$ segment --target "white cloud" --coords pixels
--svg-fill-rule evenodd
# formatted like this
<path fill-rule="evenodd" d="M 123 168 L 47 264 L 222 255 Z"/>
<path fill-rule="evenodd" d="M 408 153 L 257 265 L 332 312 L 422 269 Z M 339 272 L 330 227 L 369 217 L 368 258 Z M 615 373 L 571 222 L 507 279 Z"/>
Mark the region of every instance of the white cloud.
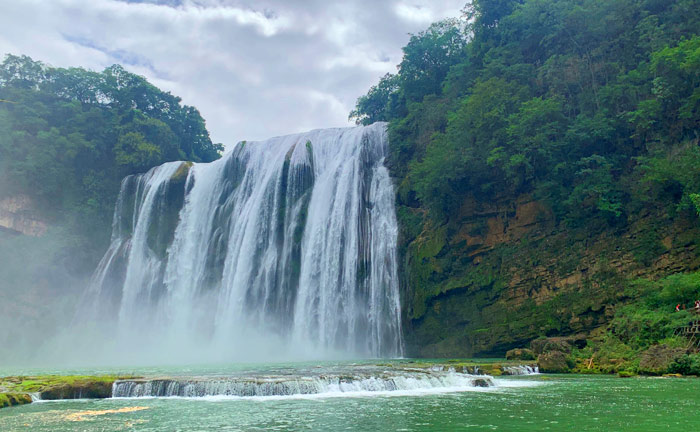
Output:
<path fill-rule="evenodd" d="M 214 140 L 230 144 L 243 139 L 258 139 L 315 128 L 348 125 L 347 116 L 357 98 L 387 72 L 393 72 L 401 59 L 401 48 L 408 40 L 408 34 L 423 30 L 431 21 L 458 15 L 464 0 L 402 2 L 359 0 L 355 1 L 221 0 L 121 1 L 117 0 L 14 0 L 0 3 L 0 53 L 26 54 L 55 66 L 79 66 L 99 70 L 114 63 L 121 63 L 129 70 L 145 76 L 156 85 L 183 98 L 184 102 L 200 109 Z"/>
<path fill-rule="evenodd" d="M 419 5 L 412 5 L 400 3 L 396 5 L 395 10 L 398 16 L 406 20 L 424 24 L 429 24 L 436 19 L 434 18 L 433 11 L 426 7 Z"/>

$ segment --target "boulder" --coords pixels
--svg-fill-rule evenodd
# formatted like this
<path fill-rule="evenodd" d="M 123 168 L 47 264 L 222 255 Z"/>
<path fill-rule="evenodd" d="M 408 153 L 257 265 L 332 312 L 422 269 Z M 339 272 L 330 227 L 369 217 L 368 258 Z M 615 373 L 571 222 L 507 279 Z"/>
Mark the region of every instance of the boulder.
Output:
<path fill-rule="evenodd" d="M 482 378 L 478 378 L 473 381 L 473 385 L 477 387 L 489 387 L 492 385 L 489 380 Z"/>
<path fill-rule="evenodd" d="M 639 372 L 648 375 L 661 375 L 669 372 L 669 366 L 677 359 L 678 359 L 685 354 L 686 350 L 682 348 L 674 348 L 664 344 L 652 346 L 641 354 L 639 366 Z"/>
<path fill-rule="evenodd" d="M 567 356 L 564 352 L 558 351 L 550 351 L 539 355 L 537 362 L 538 367 L 540 372 L 545 373 L 564 373 L 569 372 L 571 368 L 567 360 Z"/>
<path fill-rule="evenodd" d="M 519 348 L 515 349 L 512 349 L 506 352 L 506 359 L 511 360 L 536 360 L 536 355 L 532 350 L 525 348 Z"/>
<path fill-rule="evenodd" d="M 534 354 L 538 355 L 552 351 L 560 351 L 566 353 L 570 353 L 573 347 L 584 348 L 587 343 L 585 337 L 581 335 L 573 335 L 575 336 L 561 337 L 551 337 L 532 340 L 530 344 L 532 350 Z"/>

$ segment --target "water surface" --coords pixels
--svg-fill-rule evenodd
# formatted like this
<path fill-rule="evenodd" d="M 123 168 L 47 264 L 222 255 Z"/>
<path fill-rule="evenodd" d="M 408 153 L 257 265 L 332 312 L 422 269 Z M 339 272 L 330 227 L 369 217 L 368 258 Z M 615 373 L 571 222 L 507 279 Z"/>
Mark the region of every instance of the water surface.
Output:
<path fill-rule="evenodd" d="M 30 405 L 0 410 L 0 431 L 203 431 L 210 430 L 233 431 L 298 431 L 308 430 L 331 431 L 427 431 L 472 430 L 534 431 L 551 430 L 604 431 L 626 430 L 643 431 L 677 430 L 686 431 L 700 430 L 700 380 L 689 378 L 643 378 L 621 379 L 616 377 L 535 375 L 531 376 L 497 378 L 495 388 L 442 388 L 406 390 L 387 392 L 357 392 L 311 395 L 258 397 L 215 396 L 199 398 L 143 398 L 41 402 Z M 212 376 L 282 373 L 303 375 L 342 369 L 355 370 L 356 364 L 305 364 L 241 365 L 225 367 L 154 368 L 128 371 L 149 375 Z M 84 411 L 115 411 L 100 415 L 81 415 Z M 134 407 L 145 408 L 137 411 L 118 411 Z"/>

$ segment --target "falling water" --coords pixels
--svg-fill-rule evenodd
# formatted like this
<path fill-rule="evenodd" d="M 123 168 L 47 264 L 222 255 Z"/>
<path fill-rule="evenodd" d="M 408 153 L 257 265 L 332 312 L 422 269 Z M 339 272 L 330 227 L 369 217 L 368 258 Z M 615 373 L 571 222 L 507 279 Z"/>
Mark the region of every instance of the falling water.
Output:
<path fill-rule="evenodd" d="M 365 356 L 396 356 L 402 354 L 402 347 L 396 249 L 397 232 L 393 189 L 384 161 L 388 147 L 384 123 L 365 127 L 319 130 L 257 142 L 240 142 L 219 160 L 208 164 L 166 163 L 142 175 L 125 177 L 115 210 L 112 241 L 94 276 L 79 317 L 84 321 L 98 320 L 117 335 L 115 340 L 159 347 L 192 344 L 237 352 L 265 349 L 272 352 L 300 351 L 307 355 L 328 351 Z"/>

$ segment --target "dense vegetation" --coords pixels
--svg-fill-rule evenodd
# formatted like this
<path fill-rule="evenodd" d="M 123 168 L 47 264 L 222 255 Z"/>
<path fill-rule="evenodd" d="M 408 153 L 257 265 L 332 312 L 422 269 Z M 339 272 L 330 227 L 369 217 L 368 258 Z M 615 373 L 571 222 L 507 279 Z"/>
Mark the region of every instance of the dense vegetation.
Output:
<path fill-rule="evenodd" d="M 691 305 L 700 285 L 695 274 L 686 275 L 694 291 L 680 298 L 654 297 L 660 285 L 648 280 L 667 276 L 672 266 L 660 262 L 664 253 L 678 260 L 673 271 L 693 270 L 698 261 L 697 214 L 700 210 L 700 11 L 696 0 L 475 0 L 466 5 L 463 18 L 439 22 L 410 39 L 397 73 L 386 75 L 360 99 L 350 117 L 363 124 L 389 120 L 391 145 L 390 165 L 398 184 L 397 211 L 402 231 L 400 247 L 405 258 L 406 316 L 416 334 L 415 345 L 435 344 L 425 355 L 499 352 L 535 336 L 587 331 L 613 319 L 633 329 L 644 310 L 665 317 L 678 300 Z M 533 199 L 540 213 L 532 218 L 538 235 L 505 239 L 513 207 Z M 673 334 L 673 327 L 659 327 L 656 335 L 642 342 L 629 342 L 612 329 L 618 341 L 638 351 Z M 523 289 L 538 300 L 504 303 L 501 299 L 515 296 L 532 269 L 540 267 Z M 648 282 L 642 290 L 635 274 Z M 503 234 L 495 227 L 506 220 Z M 499 308 L 487 308 L 501 300 Z M 546 294 L 539 291 L 551 283 Z"/>
<path fill-rule="evenodd" d="M 45 214 L 52 217 L 51 223 L 77 235 L 74 242 L 90 253 L 85 256 L 99 256 L 109 235 L 112 211 L 121 179 L 127 175 L 142 172 L 167 161 L 186 160 L 207 162 L 218 158 L 223 145 L 212 143 L 202 117 L 195 108 L 181 104 L 180 98 L 160 90 L 141 77 L 128 72 L 118 65 L 110 66 L 100 73 L 77 68 L 64 69 L 47 66 L 26 56 L 7 55 L 0 67 L 0 196 L 29 195 Z"/>

